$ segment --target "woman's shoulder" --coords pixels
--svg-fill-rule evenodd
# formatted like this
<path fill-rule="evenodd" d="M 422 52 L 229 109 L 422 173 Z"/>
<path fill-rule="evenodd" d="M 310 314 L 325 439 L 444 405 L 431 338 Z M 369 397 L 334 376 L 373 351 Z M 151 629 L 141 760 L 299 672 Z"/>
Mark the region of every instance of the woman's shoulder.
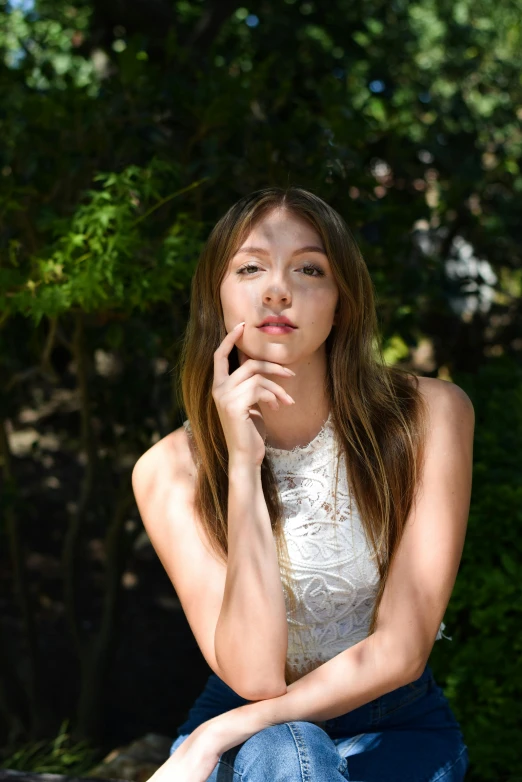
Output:
<path fill-rule="evenodd" d="M 463 405 L 467 407 L 472 406 L 471 400 L 466 392 L 459 386 L 453 382 L 436 378 L 421 376 L 417 376 L 419 390 L 429 404 L 441 403 L 458 404 Z"/>
<path fill-rule="evenodd" d="M 170 486 L 182 484 L 185 488 L 194 485 L 196 474 L 196 467 L 189 435 L 184 424 L 159 440 L 140 456 L 133 468 L 133 483 L 142 480 L 147 480 L 149 475 L 154 477 L 154 482 L 159 486 Z"/>
<path fill-rule="evenodd" d="M 466 392 L 454 382 L 431 377 L 417 376 L 419 390 L 424 400 L 428 419 L 432 427 L 441 425 L 460 426 L 468 427 L 473 430 L 475 423 L 475 413 L 472 401 Z"/>

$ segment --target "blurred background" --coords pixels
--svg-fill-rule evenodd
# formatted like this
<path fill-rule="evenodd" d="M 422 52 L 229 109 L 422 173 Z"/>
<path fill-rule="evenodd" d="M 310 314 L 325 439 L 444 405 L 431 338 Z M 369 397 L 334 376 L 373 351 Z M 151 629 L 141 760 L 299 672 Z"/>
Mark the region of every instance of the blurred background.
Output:
<path fill-rule="evenodd" d="M 522 593 L 520 585 L 522 558 L 522 77 L 521 4 L 517 0 L 266 0 L 246 6 L 232 0 L 0 0 L 0 757 L 2 768 L 85 776 L 116 747 L 146 736 L 164 737 L 163 754 L 209 674 L 172 587 L 144 531 L 132 494 L 130 475 L 137 457 L 185 420 L 175 390 L 180 341 L 188 317 L 191 279 L 201 246 L 218 218 L 241 196 L 266 185 L 296 185 L 312 190 L 342 214 L 358 241 L 375 283 L 386 361 L 459 384 L 472 398 L 476 415 L 473 492 L 465 551 L 445 620 L 447 638 L 436 643 L 429 661 L 461 724 L 471 761 L 467 780 L 522 781 Z"/>

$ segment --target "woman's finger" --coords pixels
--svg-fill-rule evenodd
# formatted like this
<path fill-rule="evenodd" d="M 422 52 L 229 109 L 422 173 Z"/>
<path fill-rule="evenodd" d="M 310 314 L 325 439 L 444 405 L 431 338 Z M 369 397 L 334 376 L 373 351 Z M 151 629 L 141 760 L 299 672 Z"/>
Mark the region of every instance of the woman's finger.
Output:
<path fill-rule="evenodd" d="M 235 410 L 239 407 L 245 410 L 259 401 L 280 401 L 286 404 L 295 404 L 293 398 L 277 383 L 261 375 L 254 375 L 241 383 L 241 395 L 237 397 L 238 389 L 236 388 L 232 389 L 222 396 L 221 403 L 226 410 L 229 405 Z"/>
<path fill-rule="evenodd" d="M 225 337 L 214 353 L 214 374 L 213 387 L 221 385 L 229 376 L 229 364 L 228 357 L 236 341 L 243 332 L 245 323 L 244 321 L 234 327 Z"/>

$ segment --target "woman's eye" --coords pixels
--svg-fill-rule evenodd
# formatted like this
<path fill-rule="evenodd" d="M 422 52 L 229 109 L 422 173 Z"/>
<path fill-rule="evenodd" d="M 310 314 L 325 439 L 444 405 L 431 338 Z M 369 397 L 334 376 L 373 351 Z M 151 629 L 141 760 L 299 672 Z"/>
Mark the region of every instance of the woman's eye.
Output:
<path fill-rule="evenodd" d="M 308 264 L 304 266 L 303 265 L 303 269 L 311 269 L 316 271 L 317 272 L 317 276 L 324 276 L 324 272 L 318 267 L 313 264 Z M 316 276 L 314 275 L 305 275 L 308 276 Z"/>
<path fill-rule="evenodd" d="M 252 268 L 255 269 L 259 268 L 254 264 L 248 264 L 238 269 L 236 273 L 239 274 L 243 274 L 243 272 L 247 270 Z"/>
<path fill-rule="evenodd" d="M 317 266 L 313 264 L 307 264 L 302 267 L 303 270 L 308 270 L 310 269 L 318 273 L 316 275 L 308 274 L 303 275 L 308 277 L 319 276 L 324 276 L 324 272 Z M 246 270 L 251 269 L 257 270 L 260 268 L 255 264 L 250 263 L 240 268 L 235 273 L 242 275 Z M 245 276 L 250 276 L 249 274 Z"/>

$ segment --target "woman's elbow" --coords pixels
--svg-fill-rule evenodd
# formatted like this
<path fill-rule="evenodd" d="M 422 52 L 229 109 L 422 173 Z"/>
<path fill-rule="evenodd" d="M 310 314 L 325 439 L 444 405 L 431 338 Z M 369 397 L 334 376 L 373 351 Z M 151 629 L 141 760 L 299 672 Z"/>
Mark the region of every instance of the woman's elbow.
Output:
<path fill-rule="evenodd" d="M 270 699 L 282 696 L 287 693 L 287 686 L 285 682 L 272 683 L 272 685 L 254 686 L 250 682 L 250 686 L 242 687 L 235 690 L 239 696 L 249 701 L 258 701 Z"/>

